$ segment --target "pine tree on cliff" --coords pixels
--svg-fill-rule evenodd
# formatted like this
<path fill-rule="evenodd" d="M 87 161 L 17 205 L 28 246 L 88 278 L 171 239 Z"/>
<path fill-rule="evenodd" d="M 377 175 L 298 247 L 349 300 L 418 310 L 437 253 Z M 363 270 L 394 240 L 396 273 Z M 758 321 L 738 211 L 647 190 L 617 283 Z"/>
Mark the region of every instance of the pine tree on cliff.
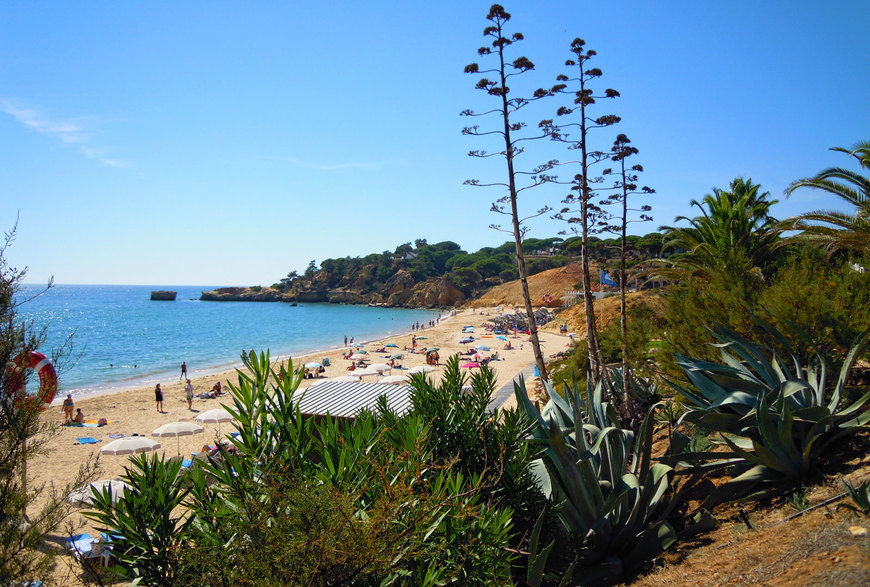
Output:
<path fill-rule="evenodd" d="M 508 63 L 507 51 L 513 44 L 522 40 L 524 36 L 517 31 L 508 37 L 504 27 L 512 17 L 501 5 L 493 4 L 486 18 L 492 23 L 484 29 L 483 34 L 491 40 L 490 45 L 479 48 L 478 55 L 496 60 L 495 67 L 481 70 L 476 62 L 465 67 L 465 73 L 491 75 L 496 79 L 482 77 L 475 87 L 497 100 L 498 106 L 481 114 L 466 109 L 461 115 L 473 117 L 495 114 L 501 118 L 501 128 L 482 132 L 477 125 L 465 127 L 462 131 L 464 135 L 479 136 L 499 136 L 503 142 L 503 149 L 492 153 L 481 150 L 473 150 L 468 153 L 471 157 L 485 158 L 499 156 L 505 158 L 507 174 L 505 182 L 482 183 L 475 179 L 466 180 L 465 184 L 475 186 L 498 186 L 506 189 L 506 194 L 492 204 L 492 211 L 510 216 L 512 229 L 503 231 L 512 233 L 514 238 L 516 258 L 526 312 L 529 318 L 530 337 L 538 370 L 542 379 L 546 380 L 547 376 L 531 303 L 523 247 L 523 239 L 527 230 L 523 224 L 526 220 L 545 214 L 550 208 L 545 206 L 528 216 L 521 218 L 517 203 L 519 193 L 553 180 L 547 173 L 557 162 L 552 161 L 539 165 L 531 170 L 518 170 L 515 166 L 516 158 L 524 151 L 519 143 L 547 138 L 549 133 L 543 132 L 532 135 L 521 132 L 526 126 L 525 122 L 517 120 L 517 112 L 531 103 L 552 94 L 542 89 L 536 90 L 531 97 L 510 97 L 509 80 L 534 69 L 534 64 L 525 57 L 519 57 Z M 490 225 L 494 229 L 503 230 L 497 225 Z"/>

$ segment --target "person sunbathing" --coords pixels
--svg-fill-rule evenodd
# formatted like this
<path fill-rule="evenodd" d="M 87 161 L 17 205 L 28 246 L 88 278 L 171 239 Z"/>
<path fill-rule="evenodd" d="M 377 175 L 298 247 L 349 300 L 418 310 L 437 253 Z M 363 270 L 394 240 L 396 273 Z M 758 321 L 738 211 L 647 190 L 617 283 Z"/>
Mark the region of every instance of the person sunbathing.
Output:
<path fill-rule="evenodd" d="M 75 416 L 73 419 L 74 422 L 80 424 L 84 424 L 85 422 L 85 417 L 83 413 L 82 412 L 81 408 L 78 408 Z"/>

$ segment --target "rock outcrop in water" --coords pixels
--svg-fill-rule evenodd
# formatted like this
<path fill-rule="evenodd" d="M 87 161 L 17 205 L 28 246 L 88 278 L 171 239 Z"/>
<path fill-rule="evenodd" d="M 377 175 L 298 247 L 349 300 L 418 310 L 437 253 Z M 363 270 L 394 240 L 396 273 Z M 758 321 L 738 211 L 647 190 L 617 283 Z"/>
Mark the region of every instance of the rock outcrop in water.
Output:
<path fill-rule="evenodd" d="M 269 302 L 292 302 L 297 300 L 289 298 L 287 294 L 281 292 L 274 288 L 254 286 L 255 287 L 231 287 L 221 288 L 209 291 L 205 291 L 201 293 L 200 300 L 205 301 L 246 301 Z"/>
<path fill-rule="evenodd" d="M 176 291 L 161 290 L 151 291 L 150 299 L 156 301 L 175 301 L 177 295 Z"/>

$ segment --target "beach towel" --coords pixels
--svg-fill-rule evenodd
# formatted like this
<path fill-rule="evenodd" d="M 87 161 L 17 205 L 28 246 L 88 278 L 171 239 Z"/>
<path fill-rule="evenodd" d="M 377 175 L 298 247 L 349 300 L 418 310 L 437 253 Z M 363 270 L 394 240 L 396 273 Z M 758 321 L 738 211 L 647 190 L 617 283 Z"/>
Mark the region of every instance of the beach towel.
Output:
<path fill-rule="evenodd" d="M 76 438 L 77 443 L 80 444 L 94 444 L 99 442 L 99 440 L 92 437 L 79 437 L 81 438 Z"/>
<path fill-rule="evenodd" d="M 125 435 L 122 433 L 118 434 L 110 434 L 107 436 L 111 439 L 123 438 Z"/>

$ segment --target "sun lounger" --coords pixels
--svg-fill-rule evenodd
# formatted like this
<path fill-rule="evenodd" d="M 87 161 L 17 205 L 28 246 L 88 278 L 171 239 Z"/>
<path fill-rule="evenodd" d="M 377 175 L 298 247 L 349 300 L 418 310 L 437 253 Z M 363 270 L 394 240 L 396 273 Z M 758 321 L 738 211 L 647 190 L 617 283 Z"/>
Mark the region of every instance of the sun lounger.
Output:
<path fill-rule="evenodd" d="M 92 437 L 78 437 L 80 438 L 76 438 L 76 442 L 81 445 L 88 444 L 95 444 L 99 442 L 99 440 Z"/>
<path fill-rule="evenodd" d="M 87 533 L 75 535 L 67 539 L 66 544 L 68 552 L 79 562 L 87 562 L 91 560 L 97 559 L 102 567 L 109 567 L 111 554 L 105 542 L 97 540 Z"/>

